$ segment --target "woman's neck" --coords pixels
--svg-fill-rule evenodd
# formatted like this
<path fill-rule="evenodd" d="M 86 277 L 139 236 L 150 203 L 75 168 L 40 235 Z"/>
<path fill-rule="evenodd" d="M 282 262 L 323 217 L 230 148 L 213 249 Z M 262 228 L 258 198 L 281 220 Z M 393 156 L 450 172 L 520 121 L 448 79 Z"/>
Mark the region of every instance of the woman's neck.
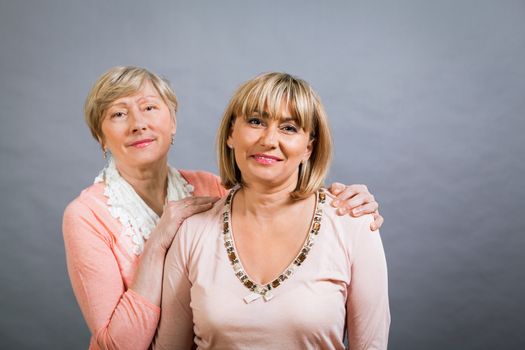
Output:
<path fill-rule="evenodd" d="M 284 214 L 283 210 L 291 207 L 299 202 L 292 199 L 290 194 L 294 191 L 296 184 L 289 184 L 273 187 L 267 187 L 254 184 L 246 185 L 248 184 L 243 185 L 235 197 L 240 213 L 263 220 L 274 219 L 278 216 Z"/>
<path fill-rule="evenodd" d="M 128 165 L 116 163 L 116 166 L 119 173 L 133 188 L 135 191 L 154 212 L 158 215 L 162 215 L 163 208 L 167 194 L 168 174 L 168 170 L 167 159 L 141 167 L 126 166 Z"/>

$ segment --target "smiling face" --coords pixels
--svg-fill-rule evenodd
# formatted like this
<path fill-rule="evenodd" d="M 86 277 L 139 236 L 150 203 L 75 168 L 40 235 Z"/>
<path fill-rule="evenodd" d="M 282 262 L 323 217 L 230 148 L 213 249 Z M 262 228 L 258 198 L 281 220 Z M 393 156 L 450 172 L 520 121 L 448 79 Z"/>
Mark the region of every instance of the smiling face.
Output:
<path fill-rule="evenodd" d="M 235 92 L 227 106 L 220 125 L 217 138 L 217 147 L 221 182 L 228 189 L 240 184 L 249 184 L 255 181 L 272 185 L 288 181 L 291 187 L 296 184 L 289 193 L 292 199 L 306 198 L 322 187 L 330 163 L 332 144 L 326 114 L 318 96 L 307 82 L 286 73 L 272 72 L 262 74 L 243 83 Z"/>
<path fill-rule="evenodd" d="M 170 110 L 151 82 L 146 79 L 137 92 L 128 96 L 119 98 L 112 102 L 104 112 L 101 126 L 102 136 L 100 140 L 103 147 L 109 149 L 118 165 L 136 167 L 144 166 L 159 161 L 166 162 L 172 136 L 176 130 L 176 123 L 174 114 L 170 113 Z"/>
<path fill-rule="evenodd" d="M 297 121 L 283 105 L 278 115 L 271 118 L 266 112 L 262 115 L 255 113 L 247 117 L 237 117 L 234 122 L 227 143 L 234 151 L 236 164 L 241 172 L 243 183 L 247 185 L 255 184 L 269 187 L 282 186 L 290 188 L 290 192 L 295 189 L 298 179 L 299 166 L 303 161 L 307 161 L 312 151 L 312 142 L 308 132 L 299 126 Z"/>

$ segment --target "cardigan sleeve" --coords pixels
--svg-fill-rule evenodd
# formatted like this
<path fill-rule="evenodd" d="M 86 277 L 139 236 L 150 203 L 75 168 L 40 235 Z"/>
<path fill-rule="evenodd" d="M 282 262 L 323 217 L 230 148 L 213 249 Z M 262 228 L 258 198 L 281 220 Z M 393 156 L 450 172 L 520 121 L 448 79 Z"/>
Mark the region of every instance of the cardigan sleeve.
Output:
<path fill-rule="evenodd" d="M 154 336 L 160 315 L 160 308 L 130 289 L 126 290 L 117 261 L 112 249 L 114 245 L 113 236 L 108 233 L 108 228 L 95 212 L 77 198 L 65 210 L 63 220 L 63 231 L 68 271 L 74 292 L 83 315 L 92 334 L 92 340 L 102 349 L 148 349 Z"/>
<path fill-rule="evenodd" d="M 351 277 L 347 297 L 347 326 L 350 349 L 387 349 L 390 320 L 388 293 L 387 266 L 384 252 L 379 232 L 370 232 L 370 224 L 373 219 L 368 215 L 360 218 L 361 223 L 353 239 L 350 259 L 351 269 Z"/>
<path fill-rule="evenodd" d="M 199 171 L 179 170 L 181 174 L 188 182 L 194 186 L 194 196 L 213 196 L 222 197 L 226 195 L 227 191 L 222 185 L 219 177 L 209 172 Z"/>

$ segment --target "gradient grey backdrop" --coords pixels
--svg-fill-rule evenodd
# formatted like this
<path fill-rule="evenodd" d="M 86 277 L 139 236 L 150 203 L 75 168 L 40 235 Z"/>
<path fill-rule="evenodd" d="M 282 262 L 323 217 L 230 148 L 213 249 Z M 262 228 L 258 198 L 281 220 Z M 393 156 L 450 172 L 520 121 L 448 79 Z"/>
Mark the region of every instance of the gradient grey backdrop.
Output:
<path fill-rule="evenodd" d="M 1 1 L 0 10 L 0 216 L 0 346 L 4 349 L 87 349 L 89 334 L 76 303 L 66 273 L 61 228 L 62 210 L 83 188 L 89 185 L 103 164 L 102 154 L 83 123 L 82 104 L 94 79 L 111 66 L 133 64 L 147 67 L 169 78 L 180 98 L 179 127 L 171 161 L 176 167 L 216 171 L 213 142 L 218 121 L 230 95 L 240 83 L 263 71 L 278 70 L 297 74 L 312 83 L 321 96 L 328 111 L 335 140 L 335 159 L 329 178 L 351 183 L 367 183 L 379 201 L 386 221 L 382 234 L 389 265 L 392 320 L 390 349 L 524 349 L 525 224 L 524 147 L 525 113 L 525 1 L 274 1 L 155 1 Z"/>

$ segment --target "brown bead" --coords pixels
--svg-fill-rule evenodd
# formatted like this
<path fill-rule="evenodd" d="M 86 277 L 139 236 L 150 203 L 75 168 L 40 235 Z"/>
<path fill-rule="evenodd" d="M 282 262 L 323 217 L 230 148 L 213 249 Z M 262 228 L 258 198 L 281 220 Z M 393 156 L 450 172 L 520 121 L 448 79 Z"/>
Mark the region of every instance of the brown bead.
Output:
<path fill-rule="evenodd" d="M 318 222 L 314 222 L 313 226 L 313 230 L 315 231 L 319 231 L 320 227 L 320 223 Z"/>
<path fill-rule="evenodd" d="M 254 286 L 253 282 L 252 282 L 249 280 L 248 280 L 244 282 L 244 285 L 249 289 L 250 289 Z"/>
<path fill-rule="evenodd" d="M 228 255 L 228 257 L 231 262 L 234 262 L 236 260 L 236 256 L 235 252 L 231 251 L 233 252 L 229 252 Z"/>
<path fill-rule="evenodd" d="M 277 288 L 280 284 L 279 280 L 278 279 L 274 280 L 271 284 L 272 288 Z"/>

